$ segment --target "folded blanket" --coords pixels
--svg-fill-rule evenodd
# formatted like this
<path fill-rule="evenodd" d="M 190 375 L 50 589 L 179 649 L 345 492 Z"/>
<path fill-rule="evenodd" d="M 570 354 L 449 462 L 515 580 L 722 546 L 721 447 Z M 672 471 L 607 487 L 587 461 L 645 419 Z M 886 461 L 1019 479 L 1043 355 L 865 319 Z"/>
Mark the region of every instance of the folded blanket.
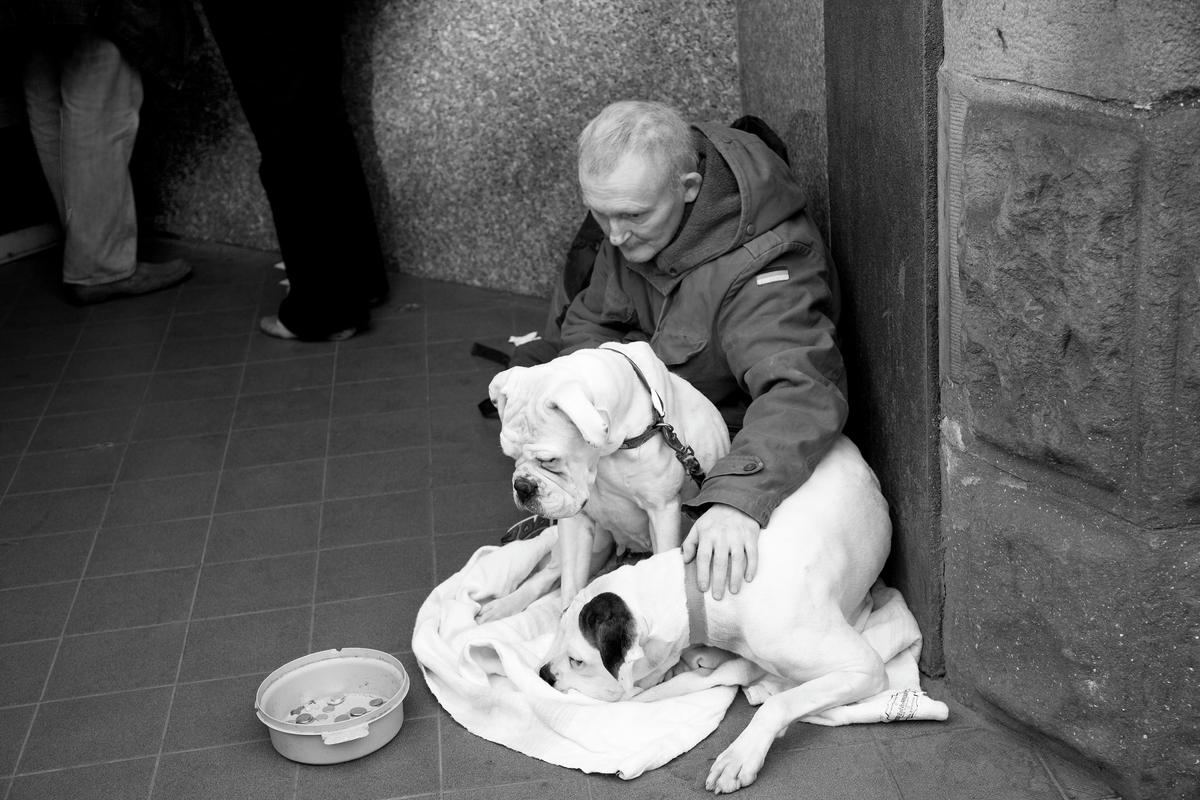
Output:
<path fill-rule="evenodd" d="M 662 765 L 695 746 L 717 728 L 741 686 L 752 704 L 787 686 L 774 678 L 743 686 L 750 665 L 736 658 L 707 675 L 684 695 L 609 704 L 576 694 L 562 694 L 545 683 L 537 674 L 554 635 L 560 613 L 559 591 L 546 594 L 516 616 L 480 625 L 474 618 L 482 602 L 512 590 L 543 564 L 558 538 L 555 526 L 532 539 L 478 549 L 461 570 L 434 589 L 417 614 L 412 648 L 431 691 L 450 715 L 472 733 L 541 760 L 590 772 L 612 774 L 629 779 Z M 804 721 L 827 725 L 906 719 L 946 719 L 946 706 L 922 694 L 916 664 L 920 649 L 920 631 L 898 592 L 878 585 L 873 593 L 875 608 L 865 621 L 864 634 L 886 662 L 890 689 L 863 702 L 830 710 Z"/>

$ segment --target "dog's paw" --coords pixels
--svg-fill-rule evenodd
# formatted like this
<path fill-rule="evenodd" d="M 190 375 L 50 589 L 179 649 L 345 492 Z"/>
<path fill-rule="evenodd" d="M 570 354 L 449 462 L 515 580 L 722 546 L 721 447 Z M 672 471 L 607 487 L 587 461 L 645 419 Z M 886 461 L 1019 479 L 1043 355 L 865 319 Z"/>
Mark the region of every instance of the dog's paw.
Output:
<path fill-rule="evenodd" d="M 729 747 L 718 756 L 709 772 L 705 785 L 706 789 L 716 794 L 725 794 L 734 792 L 751 784 L 756 780 L 765 760 L 765 752 L 761 747 L 747 745 L 740 736 Z"/>

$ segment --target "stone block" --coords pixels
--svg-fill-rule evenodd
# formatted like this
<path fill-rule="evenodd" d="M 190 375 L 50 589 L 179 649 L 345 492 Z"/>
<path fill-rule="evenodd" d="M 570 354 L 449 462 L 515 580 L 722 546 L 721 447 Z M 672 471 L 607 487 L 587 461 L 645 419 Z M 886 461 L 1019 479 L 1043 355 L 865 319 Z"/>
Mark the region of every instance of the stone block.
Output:
<path fill-rule="evenodd" d="M 1152 2 L 1100 3 L 1084 0 L 949 0 L 943 4 L 947 68 L 982 78 L 1007 80 L 1093 98 L 1143 104 L 1168 103 L 1181 93 L 1195 95 L 1200 91 L 1200 5 L 1193 0 L 1156 0 Z"/>
<path fill-rule="evenodd" d="M 1196 685 L 1198 625 L 1195 592 L 1200 545 L 1196 529 L 1168 532 L 1144 529 L 1067 498 L 1039 483 L 1015 479 L 1003 463 L 960 448 L 951 422 L 944 448 L 946 569 L 945 646 L 948 671 L 955 685 L 969 686 L 986 702 L 1101 765 L 1129 800 L 1195 797 L 1200 786 L 1195 759 L 1200 726 Z"/>
<path fill-rule="evenodd" d="M 949 316 L 946 371 L 964 397 L 963 420 L 972 434 L 1033 463 L 1043 463 L 1111 494 L 1110 504 L 1129 518 L 1151 525 L 1200 520 L 1200 395 L 1197 391 L 1197 248 L 1200 241 L 1200 171 L 1196 166 L 1196 108 L 1157 113 L 1116 110 L 1078 98 L 943 74 L 947 86 L 945 234 Z"/>

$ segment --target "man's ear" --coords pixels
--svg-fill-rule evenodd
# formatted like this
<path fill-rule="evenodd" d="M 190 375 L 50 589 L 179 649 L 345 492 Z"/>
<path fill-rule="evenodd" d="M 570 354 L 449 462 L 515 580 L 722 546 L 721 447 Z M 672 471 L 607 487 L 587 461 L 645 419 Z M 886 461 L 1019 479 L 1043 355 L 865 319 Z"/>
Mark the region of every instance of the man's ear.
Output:
<path fill-rule="evenodd" d="M 703 176 L 697 172 L 691 172 L 683 175 L 680 179 L 684 187 L 684 201 L 688 203 L 693 202 L 698 195 L 703 181 Z"/>
<path fill-rule="evenodd" d="M 636 624 L 628 606 L 620 596 L 610 592 L 604 592 L 595 596 L 584 605 L 579 614 L 579 628 L 586 641 L 599 651 L 604 668 L 616 679 L 623 664 L 631 663 L 630 653 L 634 650 L 641 653 L 636 641 Z"/>

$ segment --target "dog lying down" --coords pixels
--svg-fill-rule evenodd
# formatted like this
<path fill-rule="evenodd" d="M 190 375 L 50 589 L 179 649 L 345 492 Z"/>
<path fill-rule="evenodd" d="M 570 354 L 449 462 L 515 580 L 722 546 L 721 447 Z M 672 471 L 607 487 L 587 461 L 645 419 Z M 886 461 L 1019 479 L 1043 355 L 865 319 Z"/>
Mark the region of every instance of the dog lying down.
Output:
<path fill-rule="evenodd" d="M 690 450 L 692 471 L 705 472 L 730 448 L 726 426 L 717 408 L 685 380 L 671 374 L 646 342 L 635 342 L 582 350 L 533 367 L 515 367 L 498 374 L 489 385 L 489 395 L 500 415 L 502 450 L 515 461 L 512 483 L 514 503 L 521 509 L 558 521 L 558 544 L 547 564 L 512 592 L 482 605 L 478 618 L 482 623 L 516 614 L 561 581 L 563 607 L 596 574 L 613 552 L 662 552 L 680 545 L 684 536 L 681 503 L 696 493 L 697 486 L 667 437 L 674 434 Z"/>
<path fill-rule="evenodd" d="M 668 551 L 600 576 L 573 598 L 561 617 L 540 677 L 557 689 L 606 701 L 659 699 L 693 691 L 722 662 L 741 657 L 748 663 L 747 683 L 771 675 L 779 691 L 767 698 L 735 741 L 717 757 L 707 777 L 706 788 L 721 795 L 754 783 L 773 740 L 799 719 L 878 695 L 889 686 L 883 662 L 862 631 L 872 607 L 871 592 L 889 551 L 891 532 L 887 506 L 874 475 L 850 440 L 841 437 L 807 482 L 780 505 L 759 537 L 759 570 L 753 581 L 717 602 L 697 588 L 694 564 L 684 565 L 679 550 Z"/>

